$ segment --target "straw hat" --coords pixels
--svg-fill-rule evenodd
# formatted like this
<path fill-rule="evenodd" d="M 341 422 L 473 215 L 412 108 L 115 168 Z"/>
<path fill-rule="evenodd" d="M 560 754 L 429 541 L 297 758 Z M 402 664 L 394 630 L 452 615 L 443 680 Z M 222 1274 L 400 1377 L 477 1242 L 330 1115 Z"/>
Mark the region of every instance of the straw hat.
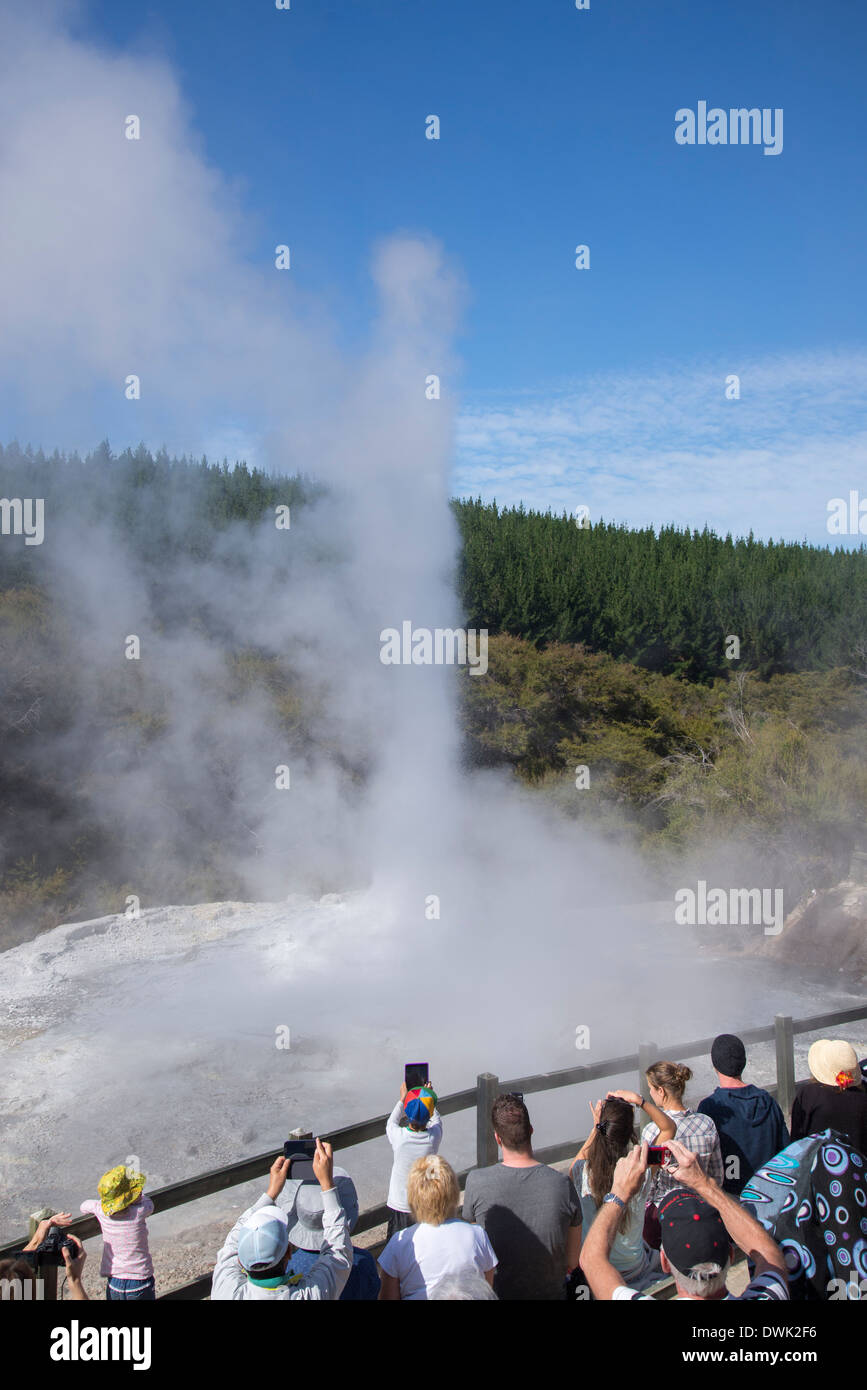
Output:
<path fill-rule="evenodd" d="M 845 1089 L 860 1082 L 860 1069 L 856 1053 L 850 1044 L 842 1040 L 820 1039 L 810 1047 L 808 1055 L 808 1065 L 811 1073 L 816 1080 L 825 1085 Z"/>

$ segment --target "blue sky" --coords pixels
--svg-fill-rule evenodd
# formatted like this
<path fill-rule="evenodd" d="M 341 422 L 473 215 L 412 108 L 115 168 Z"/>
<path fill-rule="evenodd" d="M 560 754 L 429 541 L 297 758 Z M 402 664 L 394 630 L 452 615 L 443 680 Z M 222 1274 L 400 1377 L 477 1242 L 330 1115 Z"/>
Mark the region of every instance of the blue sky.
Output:
<path fill-rule="evenodd" d="M 670 520 L 825 541 L 825 499 L 867 483 L 863 403 L 867 356 L 864 275 L 867 11 L 844 0 L 729 0 L 725 5 L 682 1 L 596 0 L 583 12 L 569 0 L 369 0 L 292 0 L 291 11 L 276 11 L 270 0 L 192 0 L 126 5 L 98 0 L 84 6 L 73 31 L 81 43 L 146 64 L 155 59 L 173 70 L 202 158 L 226 180 L 238 213 L 237 253 L 253 265 L 270 258 L 277 240 L 292 244 L 294 285 L 325 303 L 346 346 L 362 342 L 374 307 L 370 249 L 395 230 L 433 234 L 463 276 L 467 293 L 458 345 L 460 414 L 453 490 L 559 509 L 586 501 L 594 514 L 638 524 Z M 683 147 L 674 141 L 675 110 L 718 105 L 784 109 L 784 146 L 778 157 L 753 146 Z M 424 139 L 424 119 L 431 112 L 441 117 L 441 140 Z M 731 372 L 741 376 L 741 400 L 727 402 L 723 386 Z M 577 243 L 591 246 L 590 270 L 574 269 Z M 829 477 L 809 500 L 797 500 L 802 485 L 815 488 L 826 465 Z"/>
<path fill-rule="evenodd" d="M 436 234 L 463 268 L 472 292 L 462 344 L 465 390 L 523 389 L 600 369 L 639 366 L 665 358 L 690 360 L 864 345 L 864 274 L 867 10 L 846 0 L 698 3 L 694 0 L 595 0 L 581 13 L 567 0 L 365 0 L 295 0 L 291 10 L 275 14 L 267 0 L 188 0 L 123 6 L 104 0 L 92 9 L 92 31 L 117 43 L 157 47 L 174 59 L 211 160 L 247 185 L 247 206 L 259 221 L 259 249 L 268 252 L 278 228 L 290 228 L 297 274 L 322 293 L 341 295 L 341 317 L 356 328 L 370 304 L 367 270 L 371 242 L 398 228 Z M 674 111 L 703 99 L 715 106 L 784 107 L 785 145 L 779 158 L 744 147 L 683 148 L 674 144 Z M 572 251 L 579 241 L 591 245 L 591 273 L 576 273 Z M 442 119 L 440 142 L 423 139 L 424 117 L 433 111 Z"/>

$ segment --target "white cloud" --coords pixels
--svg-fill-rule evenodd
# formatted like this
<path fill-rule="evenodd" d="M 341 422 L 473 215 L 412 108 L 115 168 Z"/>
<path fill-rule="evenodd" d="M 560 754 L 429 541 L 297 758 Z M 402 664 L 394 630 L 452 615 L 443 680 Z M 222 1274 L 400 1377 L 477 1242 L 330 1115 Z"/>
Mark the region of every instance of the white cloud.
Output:
<path fill-rule="evenodd" d="M 603 373 L 577 386 L 525 393 L 506 401 L 497 395 L 467 403 L 459 420 L 456 492 L 571 513 L 578 504 L 590 505 L 592 518 L 644 526 L 671 523 L 702 527 L 706 522 L 718 531 L 837 543 L 826 531 L 827 501 L 858 487 L 867 496 L 867 433 L 862 416 L 867 374 L 867 352 L 801 354 L 724 365 L 657 368 L 631 374 Z M 731 372 L 740 376 L 740 400 L 725 399 L 725 379 Z"/>

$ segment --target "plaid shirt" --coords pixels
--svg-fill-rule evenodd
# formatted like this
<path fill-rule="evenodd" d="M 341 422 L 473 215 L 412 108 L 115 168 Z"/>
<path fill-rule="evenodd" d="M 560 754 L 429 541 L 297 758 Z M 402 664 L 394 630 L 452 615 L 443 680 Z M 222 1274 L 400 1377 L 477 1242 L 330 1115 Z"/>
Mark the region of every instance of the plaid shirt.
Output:
<path fill-rule="evenodd" d="M 722 1187 L 724 1169 L 718 1133 L 715 1123 L 710 1117 L 686 1107 L 683 1111 L 665 1109 L 664 1113 L 677 1123 L 675 1138 L 687 1148 L 700 1156 L 705 1173 Z M 647 1199 L 658 1204 L 667 1193 L 681 1187 L 662 1167 L 655 1171 Z M 651 1121 L 644 1128 L 641 1135 L 642 1140 L 654 1145 L 659 1134 L 659 1127 Z"/>

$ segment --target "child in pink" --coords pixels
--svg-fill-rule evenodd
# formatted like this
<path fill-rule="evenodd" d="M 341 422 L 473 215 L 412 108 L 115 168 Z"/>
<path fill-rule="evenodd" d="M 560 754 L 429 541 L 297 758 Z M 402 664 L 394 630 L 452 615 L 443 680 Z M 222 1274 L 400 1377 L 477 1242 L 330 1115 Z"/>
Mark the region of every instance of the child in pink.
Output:
<path fill-rule="evenodd" d="M 153 1202 L 142 1194 L 146 1178 L 140 1173 L 132 1172 L 122 1164 L 103 1175 L 98 1184 L 100 1199 L 82 1202 L 80 1209 L 82 1213 L 95 1216 L 100 1225 L 103 1238 L 103 1252 L 100 1274 L 107 1277 L 106 1298 L 110 1301 L 155 1300 L 155 1280 L 148 1242 L 146 1219 L 154 1210 Z"/>

